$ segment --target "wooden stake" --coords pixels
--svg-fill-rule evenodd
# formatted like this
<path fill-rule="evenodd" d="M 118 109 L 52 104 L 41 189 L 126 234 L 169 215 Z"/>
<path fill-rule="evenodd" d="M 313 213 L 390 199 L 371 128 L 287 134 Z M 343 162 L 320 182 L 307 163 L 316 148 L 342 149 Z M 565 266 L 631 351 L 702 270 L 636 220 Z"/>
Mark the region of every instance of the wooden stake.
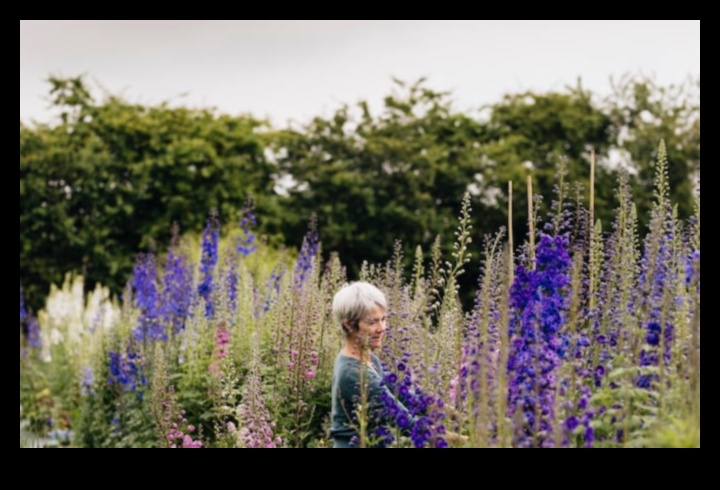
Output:
<path fill-rule="evenodd" d="M 590 187 L 590 220 L 589 225 L 590 249 L 589 253 L 590 271 L 590 283 L 589 287 L 590 309 L 594 309 L 595 304 L 594 293 L 595 258 L 594 256 L 595 252 L 595 245 L 594 241 L 595 237 L 594 209 L 595 163 L 595 152 L 593 148 L 591 152 L 590 166 L 591 164 Z"/>
<path fill-rule="evenodd" d="M 529 255 L 530 254 L 531 269 L 535 271 L 535 233 L 534 226 L 533 205 L 533 201 L 532 180 L 530 174 L 527 178 L 528 212 L 529 231 L 530 245 Z"/>
<path fill-rule="evenodd" d="M 509 270 L 510 286 L 514 281 L 514 250 L 513 227 L 513 205 L 512 201 L 513 197 L 513 192 L 512 181 L 508 181 L 508 228 L 509 250 Z"/>

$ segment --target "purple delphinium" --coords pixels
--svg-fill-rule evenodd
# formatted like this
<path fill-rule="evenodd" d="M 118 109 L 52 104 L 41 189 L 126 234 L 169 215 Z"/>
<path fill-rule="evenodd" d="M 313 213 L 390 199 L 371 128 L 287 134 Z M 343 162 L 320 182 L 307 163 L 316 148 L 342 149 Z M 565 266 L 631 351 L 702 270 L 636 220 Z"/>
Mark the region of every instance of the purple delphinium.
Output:
<path fill-rule="evenodd" d="M 312 270 L 313 259 L 318 251 L 319 243 L 319 239 L 317 230 L 317 226 L 314 220 L 311 223 L 309 231 L 304 237 L 302 246 L 295 270 L 295 285 L 297 289 L 300 289 Z"/>
<path fill-rule="evenodd" d="M 594 372 L 594 383 L 595 387 L 601 387 L 602 385 L 602 380 L 605 375 L 606 371 L 605 367 L 601 365 L 599 365 L 595 367 Z"/>
<path fill-rule="evenodd" d="M 158 303 L 158 297 L 156 283 L 156 270 L 155 259 L 152 254 L 148 254 L 139 256 L 134 269 L 134 275 L 132 285 L 134 292 L 135 306 L 141 310 L 138 326 L 133 330 L 133 337 L 140 341 L 167 340 L 167 335 L 164 327 L 159 320 Z"/>
<path fill-rule="evenodd" d="M 270 309 L 274 300 L 279 296 L 281 281 L 285 271 L 284 265 L 278 265 L 273 270 L 270 278 L 266 286 L 266 298 L 262 313 L 267 313 Z"/>
<path fill-rule="evenodd" d="M 254 207 L 252 201 L 248 201 L 245 206 L 243 213 L 243 217 L 240 222 L 240 227 L 242 231 L 242 236 L 238 238 L 237 249 L 241 256 L 246 257 L 253 253 L 257 248 L 255 244 L 256 238 L 252 231 L 252 227 L 256 226 L 257 222 L 254 213 Z"/>
<path fill-rule="evenodd" d="M 147 385 L 147 380 L 143 372 L 140 356 L 131 350 L 126 353 L 122 353 L 109 351 L 109 367 L 110 375 L 108 381 L 110 385 L 119 384 L 125 392 L 138 392 L 139 397 L 141 395 L 138 391 L 138 387 Z"/>
<path fill-rule="evenodd" d="M 496 235 L 487 238 L 485 249 L 486 259 L 482 263 L 478 289 L 471 319 L 464 333 L 464 343 L 460 367 L 455 377 L 451 380 L 448 396 L 443 398 L 451 404 L 454 409 L 462 411 L 475 427 L 481 422 L 492 431 L 493 420 L 481 420 L 482 412 L 481 407 L 497 397 L 498 383 L 497 370 L 500 351 L 501 306 L 506 301 L 506 291 L 503 287 L 502 275 L 506 267 L 503 256 L 496 244 L 501 242 L 504 233 L 504 229 Z"/>
<path fill-rule="evenodd" d="M 212 213 L 202 234 L 201 280 L 198 290 L 199 296 L 205 301 L 206 309 L 206 317 L 211 319 L 214 315 L 213 292 L 213 277 L 216 266 L 218 262 L 218 249 L 220 229 L 219 221 L 214 213 Z"/>
<path fill-rule="evenodd" d="M 594 416 L 594 411 L 591 409 L 587 409 L 583 415 L 582 419 L 582 423 L 585 429 L 584 434 L 585 441 L 584 448 L 592 448 L 594 443 L 595 437 L 594 429 L 592 428 L 591 423 Z"/>
<path fill-rule="evenodd" d="M 160 314 L 165 324 L 169 326 L 173 334 L 176 335 L 185 328 L 185 323 L 191 304 L 192 286 L 193 276 L 191 267 L 185 255 L 176 248 L 171 248 L 168 253 L 164 274 L 164 286 L 160 310 Z"/>
<path fill-rule="evenodd" d="M 20 324 L 22 324 L 25 320 L 27 316 L 27 312 L 26 310 L 24 297 L 23 292 L 21 287 L 20 289 Z"/>
<path fill-rule="evenodd" d="M 407 365 L 408 359 L 402 359 L 397 366 L 397 370 L 401 373 L 400 377 L 391 371 L 386 371 L 383 383 L 391 393 L 395 393 L 398 401 L 407 409 L 414 422 L 410 418 L 407 413 L 398 406 L 396 401 L 384 391 L 381 396 L 383 418 L 393 421 L 399 428 L 409 432 L 414 448 L 422 448 L 430 444 L 438 448 L 447 447 L 442 435 L 445 435 L 445 427 L 440 424 L 446 415 L 442 412 L 442 404 L 432 396 L 426 394 L 415 383 L 410 369 Z M 381 427 L 376 434 L 387 444 L 391 442 L 385 435 L 387 431 Z"/>
<path fill-rule="evenodd" d="M 28 346 L 31 348 L 38 348 L 42 347 L 42 343 L 40 337 L 39 325 L 35 317 L 31 316 L 27 318 L 27 330 Z"/>
<path fill-rule="evenodd" d="M 568 417 L 565 421 L 565 426 L 567 430 L 571 432 L 575 430 L 579 425 L 579 422 L 576 416 L 572 416 Z"/>
<path fill-rule="evenodd" d="M 641 300 L 650 312 L 651 320 L 657 321 L 661 315 L 664 292 L 666 287 L 670 287 L 674 281 L 675 271 L 671 270 L 672 254 L 672 235 L 667 235 L 662 237 L 656 253 L 653 253 L 652 236 L 648 238 L 644 255 L 641 261 L 641 272 L 639 278 L 639 289 L 643 294 Z"/>
<path fill-rule="evenodd" d="M 667 197 L 661 188 L 656 194 L 658 200 L 653 207 L 650 225 L 650 233 L 646 236 L 644 253 L 641 262 L 636 305 L 642 311 L 648 312 L 648 317 L 643 319 L 642 327 L 647 331 L 643 340 L 646 344 L 640 354 L 639 363 L 641 367 L 658 365 L 660 345 L 664 340 L 664 360 L 669 363 L 673 338 L 672 311 L 667 311 L 668 305 L 664 304 L 668 296 L 674 298 L 678 280 L 677 260 L 682 260 L 674 255 L 676 239 L 673 214 Z M 648 389 L 659 376 L 646 374 L 637 377 L 636 385 Z M 658 182 L 662 182 L 663 163 L 659 161 Z M 665 320 L 666 313 L 670 316 Z"/>
<path fill-rule="evenodd" d="M 569 283 L 569 269 L 572 262 L 568 253 L 568 240 L 566 235 L 553 237 L 542 233 L 536 252 L 536 270 L 527 270 L 522 266 L 518 266 L 511 290 L 511 306 L 517 313 L 511 321 L 510 334 L 511 342 L 508 369 L 510 378 L 508 414 L 512 417 L 518 408 L 522 410 L 525 421 L 523 445 L 529 444 L 532 435 L 541 432 L 551 435 L 554 406 L 554 397 L 557 369 L 561 363 L 561 350 L 563 343 L 561 332 L 565 319 L 569 299 L 565 290 Z"/>
<path fill-rule="evenodd" d="M 227 265 L 227 271 L 225 277 L 227 292 L 231 311 L 234 315 L 237 311 L 237 297 L 239 278 L 238 276 L 237 263 L 236 259 L 234 255 L 230 255 L 225 261 Z"/>
<path fill-rule="evenodd" d="M 483 261 L 477 294 L 471 320 L 464 333 L 464 344 L 459 372 L 452 381 L 448 400 L 458 409 L 465 405 L 470 396 L 470 416 L 475 419 L 480 416 L 479 406 L 488 401 L 482 398 L 493 398 L 497 390 L 497 378 L 496 373 L 500 342 L 499 326 L 501 318 L 500 308 L 505 295 L 500 275 L 504 269 L 502 253 L 491 253 L 490 245 L 499 242 L 504 233 L 504 228 L 498 235 L 489 237 L 486 246 L 486 260 Z M 485 383 L 486 393 L 481 393 L 482 384 Z"/>
<path fill-rule="evenodd" d="M 690 286 L 692 283 L 694 278 L 699 275 L 700 250 L 695 249 L 685 260 L 685 276 L 686 286 Z"/>

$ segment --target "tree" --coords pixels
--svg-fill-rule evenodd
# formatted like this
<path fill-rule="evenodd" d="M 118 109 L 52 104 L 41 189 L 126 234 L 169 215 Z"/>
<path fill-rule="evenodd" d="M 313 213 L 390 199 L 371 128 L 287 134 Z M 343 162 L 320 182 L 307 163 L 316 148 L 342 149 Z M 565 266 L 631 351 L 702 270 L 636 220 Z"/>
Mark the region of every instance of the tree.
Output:
<path fill-rule="evenodd" d="M 101 282 L 120 293 L 131 272 L 135 256 L 140 250 L 168 244 L 172 222 L 179 222 L 185 230 L 200 232 L 210 209 L 217 208 L 225 223 L 238 219 L 247 195 L 255 194 L 258 215 L 275 215 L 272 174 L 274 170 L 264 156 L 266 123 L 251 117 L 218 116 L 210 109 L 171 108 L 165 103 L 153 107 L 131 104 L 116 96 L 110 96 L 101 103 L 95 102 L 82 77 L 68 79 L 50 78 L 52 103 L 61 110 L 58 125 L 20 126 L 20 219 L 21 279 L 33 305 L 37 307 L 49 284 L 60 282 L 64 272 L 81 271 L 90 283 Z"/>

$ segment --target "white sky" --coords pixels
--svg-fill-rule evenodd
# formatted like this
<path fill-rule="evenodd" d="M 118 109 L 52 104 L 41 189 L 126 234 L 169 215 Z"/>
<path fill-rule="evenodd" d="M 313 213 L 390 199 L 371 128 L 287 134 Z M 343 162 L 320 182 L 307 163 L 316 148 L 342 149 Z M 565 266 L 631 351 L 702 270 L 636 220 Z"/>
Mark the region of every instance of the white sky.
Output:
<path fill-rule="evenodd" d="M 610 79 L 627 73 L 653 75 L 660 84 L 679 83 L 700 75 L 700 20 L 606 21 L 300 20 L 176 21 L 20 21 L 20 120 L 50 122 L 47 98 L 50 86 L 44 81 L 49 75 L 74 76 L 85 73 L 89 81 L 132 102 L 154 104 L 163 101 L 194 107 L 216 107 L 219 111 L 234 114 L 249 112 L 258 117 L 268 117 L 280 127 L 290 119 L 303 123 L 316 115 L 329 116 L 342 104 L 368 100 L 374 110 L 380 109 L 382 98 L 393 90 L 392 76 L 410 82 L 426 76 L 428 89 L 452 91 L 457 110 L 471 111 L 487 103 L 497 102 L 506 92 L 561 90 L 581 78 L 583 86 L 603 95 L 610 92 Z"/>

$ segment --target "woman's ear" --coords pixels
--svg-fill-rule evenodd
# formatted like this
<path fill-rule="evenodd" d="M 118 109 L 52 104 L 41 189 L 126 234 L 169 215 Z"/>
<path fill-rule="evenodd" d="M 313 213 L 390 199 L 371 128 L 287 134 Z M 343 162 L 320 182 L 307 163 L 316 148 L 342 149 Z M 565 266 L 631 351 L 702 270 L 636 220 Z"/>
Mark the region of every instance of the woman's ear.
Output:
<path fill-rule="evenodd" d="M 357 330 L 349 320 L 344 320 L 342 324 L 343 328 L 344 329 L 346 333 L 350 334 Z"/>

